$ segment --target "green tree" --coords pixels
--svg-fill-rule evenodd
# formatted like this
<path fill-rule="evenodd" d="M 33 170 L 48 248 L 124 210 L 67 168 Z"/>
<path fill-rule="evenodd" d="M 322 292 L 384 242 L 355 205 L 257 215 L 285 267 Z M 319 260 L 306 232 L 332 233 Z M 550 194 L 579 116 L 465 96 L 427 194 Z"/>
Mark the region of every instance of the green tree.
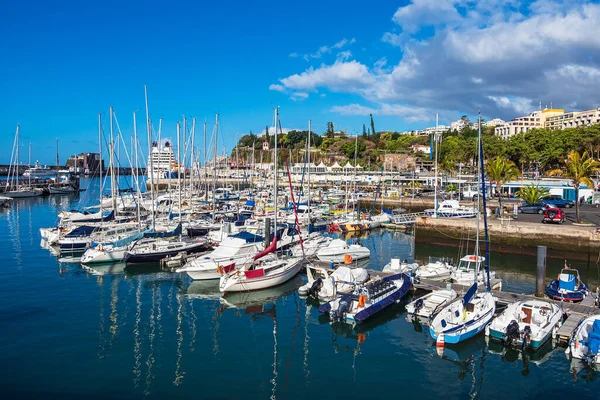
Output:
<path fill-rule="evenodd" d="M 326 126 L 327 126 L 326 130 L 325 135 L 327 138 L 334 138 L 335 135 L 334 126 L 333 122 L 327 122 Z"/>
<path fill-rule="evenodd" d="M 371 140 L 376 143 L 378 142 L 378 138 L 376 136 L 376 131 L 375 129 L 373 116 L 374 115 L 370 114 L 370 121 L 371 129 L 371 133 L 373 137 Z"/>
<path fill-rule="evenodd" d="M 537 203 L 543 198 L 549 195 L 549 191 L 545 188 L 538 185 L 531 184 L 523 187 L 517 191 L 516 195 L 524 201 L 529 204 Z"/>
<path fill-rule="evenodd" d="M 365 124 L 363 124 L 362 129 L 362 135 L 365 140 L 368 139 L 368 136 Z"/>
<path fill-rule="evenodd" d="M 519 170 L 513 162 L 499 156 L 487 161 L 485 169 L 487 175 L 489 179 L 496 182 L 496 190 L 500 195 L 499 200 L 501 210 L 503 206 L 502 195 L 502 185 L 518 177 L 519 175 Z"/>
<path fill-rule="evenodd" d="M 581 223 L 580 209 L 579 204 L 579 190 L 581 183 L 585 184 L 589 188 L 594 188 L 594 184 L 590 177 L 594 174 L 597 174 L 600 170 L 600 163 L 597 161 L 589 157 L 587 152 L 585 151 L 581 154 L 576 151 L 571 151 L 565 160 L 564 156 L 561 160 L 562 168 L 557 168 L 549 171 L 547 175 L 554 176 L 561 176 L 571 180 L 576 193 L 576 214 L 577 222 Z"/>

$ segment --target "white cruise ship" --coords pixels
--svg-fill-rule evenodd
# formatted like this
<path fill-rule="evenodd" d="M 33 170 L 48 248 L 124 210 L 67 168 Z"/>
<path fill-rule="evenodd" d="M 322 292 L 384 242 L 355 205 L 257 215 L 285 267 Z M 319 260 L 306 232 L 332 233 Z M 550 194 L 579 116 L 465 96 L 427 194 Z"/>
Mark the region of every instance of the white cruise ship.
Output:
<path fill-rule="evenodd" d="M 169 142 L 166 142 L 161 150 L 157 142 L 153 142 L 151 153 L 149 157 L 147 166 L 148 170 L 148 178 L 151 177 L 156 180 L 169 178 L 169 173 L 172 179 L 177 177 L 178 165 L 172 148 Z"/>
<path fill-rule="evenodd" d="M 23 174 L 24 177 L 39 178 L 51 178 L 56 176 L 56 172 L 46 166 L 41 166 L 37 160 L 35 165 L 26 170 Z"/>

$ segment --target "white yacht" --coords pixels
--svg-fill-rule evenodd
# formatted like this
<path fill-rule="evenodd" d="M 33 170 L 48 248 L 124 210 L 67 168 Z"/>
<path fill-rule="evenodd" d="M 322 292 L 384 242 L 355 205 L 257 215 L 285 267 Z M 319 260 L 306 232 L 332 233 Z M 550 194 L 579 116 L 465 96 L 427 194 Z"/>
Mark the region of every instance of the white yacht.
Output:
<path fill-rule="evenodd" d="M 475 218 L 478 213 L 477 208 L 473 207 L 467 207 L 461 206 L 457 200 L 444 200 L 437 208 L 437 217 L 446 217 L 469 218 Z M 436 209 L 427 209 L 423 212 L 428 216 L 434 216 L 436 213 Z"/>
<path fill-rule="evenodd" d="M 468 255 L 462 258 L 461 257 L 459 264 L 456 269 L 452 272 L 451 277 L 454 282 L 462 285 L 469 286 L 475 283 L 480 285 L 487 282 L 487 274 L 484 267 L 485 257 L 473 255 Z M 495 271 L 489 271 L 489 277 L 492 281 L 496 276 Z"/>
<path fill-rule="evenodd" d="M 238 269 L 247 263 L 251 263 L 257 254 L 264 249 L 264 238 L 245 232 L 241 232 L 235 235 L 229 236 L 223 240 L 217 248 L 211 252 L 194 259 L 182 267 L 176 270 L 176 272 L 185 272 L 194 280 L 204 280 L 219 279 L 223 273 L 227 273 L 234 269 Z"/>
<path fill-rule="evenodd" d="M 160 150 L 158 142 L 153 142 L 152 149 L 147 163 L 148 169 L 148 178 L 152 177 L 152 179 L 162 179 L 175 178 L 177 177 L 178 165 L 172 148 L 169 142 L 165 142 L 164 146 Z"/>
<path fill-rule="evenodd" d="M 53 170 L 46 166 L 42 166 L 37 160 L 34 166 L 27 169 L 23 174 L 24 177 L 37 178 L 52 178 L 56 176 L 56 171 Z"/>
<path fill-rule="evenodd" d="M 362 245 L 354 244 L 348 245 L 343 239 L 336 239 L 331 241 L 329 245 L 316 252 L 317 258 L 321 261 L 340 263 L 352 263 L 360 260 L 370 258 L 370 250 Z"/>

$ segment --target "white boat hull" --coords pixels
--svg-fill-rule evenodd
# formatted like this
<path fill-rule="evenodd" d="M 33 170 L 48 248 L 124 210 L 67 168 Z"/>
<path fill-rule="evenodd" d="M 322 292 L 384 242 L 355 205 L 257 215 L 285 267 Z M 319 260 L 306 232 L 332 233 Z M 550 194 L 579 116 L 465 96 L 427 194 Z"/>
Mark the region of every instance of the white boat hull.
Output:
<path fill-rule="evenodd" d="M 126 247 L 122 247 L 124 248 L 112 249 L 98 250 L 97 248 L 93 248 L 87 249 L 81 258 L 81 263 L 85 265 L 100 264 L 123 262 L 127 249 Z"/>
<path fill-rule="evenodd" d="M 302 265 L 302 259 L 298 258 L 299 259 L 292 260 L 280 271 L 271 275 L 266 275 L 260 278 L 246 279 L 243 273 L 239 275 L 225 276 L 221 277 L 219 287 L 220 291 L 225 293 L 230 292 L 241 292 L 265 289 L 279 285 L 284 283 L 291 279 L 299 273 Z"/>

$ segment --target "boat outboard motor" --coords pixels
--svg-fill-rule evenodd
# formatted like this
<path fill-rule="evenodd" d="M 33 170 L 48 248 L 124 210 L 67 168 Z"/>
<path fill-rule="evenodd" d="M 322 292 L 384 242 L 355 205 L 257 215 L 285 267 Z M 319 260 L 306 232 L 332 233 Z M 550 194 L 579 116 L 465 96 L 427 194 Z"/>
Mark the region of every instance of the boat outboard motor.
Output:
<path fill-rule="evenodd" d="M 333 319 L 339 321 L 343 320 L 345 313 L 349 310 L 351 301 L 352 301 L 350 296 L 344 296 L 339 300 L 338 307 L 334 314 L 333 315 Z"/>
<path fill-rule="evenodd" d="M 507 327 L 505 332 L 503 336 L 502 337 L 502 342 L 506 345 L 515 344 L 519 338 L 520 336 L 520 328 L 518 323 L 516 320 L 512 320 Z"/>
<path fill-rule="evenodd" d="M 415 302 L 414 309 L 414 315 L 416 316 L 422 307 L 423 307 L 424 303 L 422 298 L 420 298 Z"/>
<path fill-rule="evenodd" d="M 531 328 L 528 324 L 524 329 L 523 332 L 523 337 L 522 348 L 524 348 L 530 344 L 531 338 L 532 333 Z"/>
<path fill-rule="evenodd" d="M 318 279 L 314 281 L 310 288 L 309 288 L 307 292 L 307 296 L 316 296 L 322 287 L 323 286 L 323 282 L 322 278 L 318 278 Z"/>

